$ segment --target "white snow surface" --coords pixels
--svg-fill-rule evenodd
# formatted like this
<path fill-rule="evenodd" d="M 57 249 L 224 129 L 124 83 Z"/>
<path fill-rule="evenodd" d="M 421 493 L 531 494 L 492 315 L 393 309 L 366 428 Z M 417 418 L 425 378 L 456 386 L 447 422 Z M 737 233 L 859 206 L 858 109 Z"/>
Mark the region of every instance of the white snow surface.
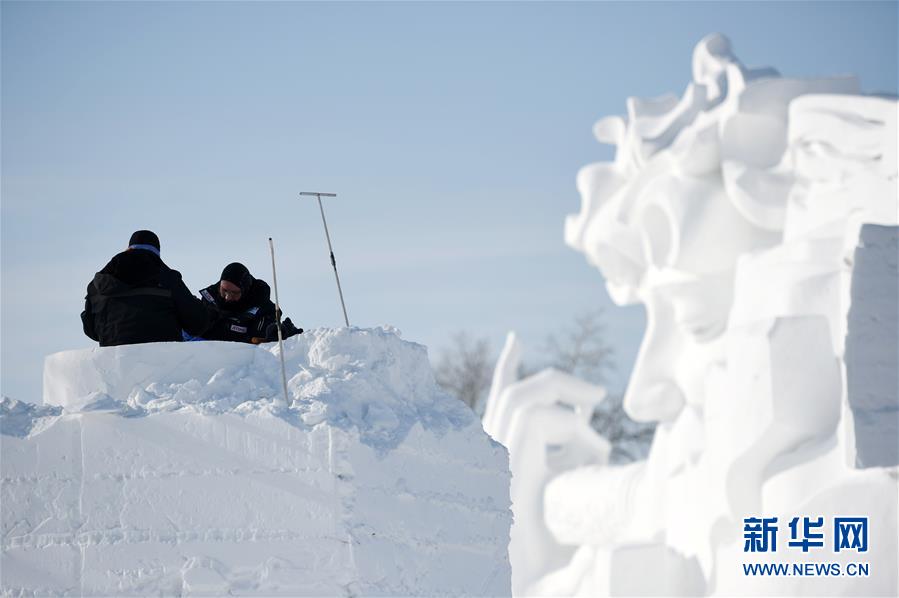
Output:
<path fill-rule="evenodd" d="M 508 549 L 510 523 L 508 458 L 505 449 L 486 435 L 472 411 L 437 388 L 423 346 L 402 340 L 393 329 L 316 329 L 284 342 L 290 401 L 284 409 L 277 344 L 257 346 L 218 342 L 160 343 L 69 351 L 49 356 L 45 363 L 43 407 L 5 399 L 0 404 L 2 452 L 2 546 L 0 584 L 3 595 L 242 594 L 269 595 L 510 595 Z"/>

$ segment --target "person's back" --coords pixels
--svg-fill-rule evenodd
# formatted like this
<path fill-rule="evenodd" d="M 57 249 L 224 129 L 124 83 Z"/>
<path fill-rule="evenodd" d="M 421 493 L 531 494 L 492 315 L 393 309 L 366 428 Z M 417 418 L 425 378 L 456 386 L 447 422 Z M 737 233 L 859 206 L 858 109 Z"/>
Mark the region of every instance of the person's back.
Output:
<path fill-rule="evenodd" d="M 84 311 L 81 315 L 85 334 L 105 346 L 182 340 L 182 328 L 193 334 L 202 334 L 211 323 L 211 314 L 190 292 L 182 282 L 180 273 L 167 267 L 160 258 L 158 237 L 150 231 L 138 231 L 132 237 L 127 250 L 116 255 L 94 278 L 88 286 Z"/>

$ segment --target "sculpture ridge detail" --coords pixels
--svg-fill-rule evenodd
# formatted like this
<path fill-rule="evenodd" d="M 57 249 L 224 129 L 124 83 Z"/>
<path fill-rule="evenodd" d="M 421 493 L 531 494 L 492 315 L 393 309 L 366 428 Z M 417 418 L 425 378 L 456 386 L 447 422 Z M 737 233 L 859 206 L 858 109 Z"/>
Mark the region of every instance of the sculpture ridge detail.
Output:
<path fill-rule="evenodd" d="M 604 394 L 555 371 L 516 382 L 517 342 L 511 334 L 498 366 L 484 421 L 485 430 L 510 449 L 514 519 L 510 549 L 515 595 L 748 594 L 895 593 L 897 464 L 867 449 L 865 460 L 881 466 L 859 470 L 854 416 L 864 403 L 849 396 L 846 345 L 856 346 L 865 335 L 863 315 L 847 316 L 860 289 L 896 289 L 896 265 L 864 270 L 878 273 L 875 279 L 852 267 L 866 251 L 859 234 L 889 248 L 897 231 L 896 99 L 864 96 L 854 76 L 806 80 L 783 78 L 772 68 L 749 69 L 739 62 L 725 36 L 713 33 L 693 50 L 693 78 L 681 97 L 628 98 L 626 116 L 605 117 L 593 127 L 598 141 L 616 145 L 615 160 L 585 166 L 576 174 L 582 209 L 565 220 L 565 241 L 602 272 L 611 298 L 618 304 L 643 303 L 647 314 L 646 332 L 624 398 L 625 411 L 635 420 L 659 422 L 648 459 L 628 466 L 607 466 L 608 449 L 589 427 L 590 409 Z M 864 578 L 745 577 L 742 524 L 747 517 L 780 517 L 783 527 L 795 515 L 837 517 L 862 508 L 870 513 L 879 551 L 866 555 L 875 572 Z M 877 408 L 896 415 L 896 388 L 865 388 L 881 401 Z M 564 446 L 564 463 L 547 457 L 549 446 Z M 877 424 L 862 429 L 876 436 Z"/>

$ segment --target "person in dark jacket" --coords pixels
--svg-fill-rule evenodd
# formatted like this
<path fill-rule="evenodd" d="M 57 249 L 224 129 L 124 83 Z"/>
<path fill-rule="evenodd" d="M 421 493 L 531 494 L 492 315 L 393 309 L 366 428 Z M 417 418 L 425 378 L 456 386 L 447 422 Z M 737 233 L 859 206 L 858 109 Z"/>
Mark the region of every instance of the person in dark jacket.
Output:
<path fill-rule="evenodd" d="M 213 322 L 214 314 L 195 297 L 184 284 L 178 271 L 170 269 L 161 259 L 159 239 L 155 233 L 142 229 L 132 235 L 127 249 L 113 257 L 88 285 L 84 311 L 81 316 L 85 334 L 103 346 L 182 340 L 182 329 L 197 335 L 203 334 Z"/>
<path fill-rule="evenodd" d="M 269 285 L 261 279 L 254 278 L 243 264 L 235 262 L 227 265 L 222 272 L 219 282 L 213 284 L 200 291 L 200 295 L 206 304 L 218 310 L 219 317 L 209 330 L 203 335 L 203 339 L 255 343 L 277 341 L 277 320 L 276 307 L 270 298 L 271 291 Z M 287 319 L 281 322 L 282 339 L 304 332 Z"/>

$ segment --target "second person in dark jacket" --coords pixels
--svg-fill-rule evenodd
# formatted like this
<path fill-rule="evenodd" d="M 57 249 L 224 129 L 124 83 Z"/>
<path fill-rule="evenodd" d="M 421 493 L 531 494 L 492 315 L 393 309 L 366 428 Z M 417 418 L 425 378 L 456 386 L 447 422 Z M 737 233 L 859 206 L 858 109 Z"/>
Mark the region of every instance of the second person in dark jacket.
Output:
<path fill-rule="evenodd" d="M 183 282 L 179 272 L 171 269 L 161 260 L 159 239 L 152 231 L 142 230 L 132 234 L 126 250 L 114 256 L 104 268 L 96 274 L 88 286 L 85 307 L 81 317 L 85 334 L 103 346 L 111 346 L 140 343 L 182 340 L 182 329 L 194 335 L 202 335 L 213 321 L 214 313 L 193 296 Z"/>
<path fill-rule="evenodd" d="M 276 306 L 270 299 L 271 291 L 269 285 L 262 280 L 254 278 L 243 264 L 235 263 L 227 264 L 222 273 L 219 281 L 199 291 L 204 302 L 218 311 L 219 316 L 216 322 L 202 335 L 204 339 L 255 343 L 268 342 L 277 340 L 277 323 Z M 303 332 L 287 318 L 281 322 L 282 337 L 286 338 Z"/>

